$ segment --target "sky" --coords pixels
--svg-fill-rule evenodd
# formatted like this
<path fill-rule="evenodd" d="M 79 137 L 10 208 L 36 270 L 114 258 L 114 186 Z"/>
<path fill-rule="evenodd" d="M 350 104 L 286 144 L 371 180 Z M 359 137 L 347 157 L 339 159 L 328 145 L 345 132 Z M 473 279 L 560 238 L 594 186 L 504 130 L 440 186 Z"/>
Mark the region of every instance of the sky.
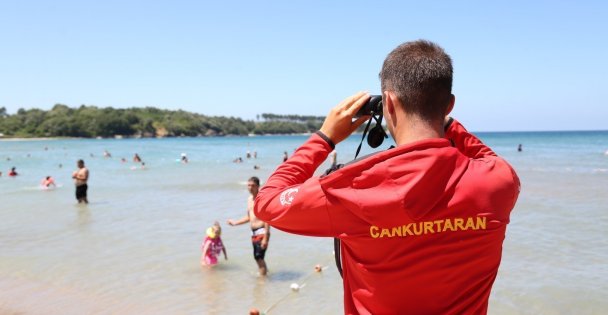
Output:
<path fill-rule="evenodd" d="M 324 116 L 343 99 L 361 90 L 380 95 L 379 71 L 386 55 L 400 43 L 425 38 L 442 46 L 453 59 L 456 104 L 452 115 L 473 131 L 607 130 L 608 123 L 608 1 L 318 1 L 202 1 L 82 1 L 22 1 L 0 2 L 0 105 L 13 115 L 19 108 L 39 108 L 47 110 L 59 103 L 74 107 L 85 105 L 120 108 L 151 106 L 166 109 L 180 109 L 212 116 L 231 116 L 251 120 L 264 113 Z"/>

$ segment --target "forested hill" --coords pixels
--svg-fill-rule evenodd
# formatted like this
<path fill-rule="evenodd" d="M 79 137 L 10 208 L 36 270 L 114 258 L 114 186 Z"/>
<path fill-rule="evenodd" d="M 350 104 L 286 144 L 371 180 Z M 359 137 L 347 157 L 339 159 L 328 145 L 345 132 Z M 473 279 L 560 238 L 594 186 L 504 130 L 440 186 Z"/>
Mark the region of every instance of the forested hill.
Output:
<path fill-rule="evenodd" d="M 58 104 L 48 111 L 37 109 L 19 109 L 17 114 L 9 115 L 4 107 L 0 108 L 0 133 L 5 137 L 111 137 L 118 136 L 135 137 L 213 136 L 260 134 L 288 134 L 313 132 L 319 129 L 325 117 L 290 115 L 278 115 L 265 113 L 257 116 L 257 121 L 245 120 L 240 118 L 219 116 L 209 116 L 178 110 L 165 110 L 151 107 L 139 108 L 115 109 L 111 107 L 102 108 L 83 105 L 77 108 L 71 108 L 65 105 Z"/>

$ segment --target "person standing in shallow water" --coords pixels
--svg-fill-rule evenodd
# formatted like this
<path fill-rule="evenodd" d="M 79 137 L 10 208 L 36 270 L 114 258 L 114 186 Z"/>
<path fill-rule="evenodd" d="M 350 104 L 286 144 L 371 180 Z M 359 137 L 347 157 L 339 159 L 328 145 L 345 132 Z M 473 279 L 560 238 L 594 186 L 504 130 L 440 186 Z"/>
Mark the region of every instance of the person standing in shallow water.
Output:
<path fill-rule="evenodd" d="M 218 264 L 218 257 L 222 251 L 223 252 L 225 260 L 227 260 L 227 254 L 226 249 L 221 239 L 221 228 L 220 223 L 216 221 L 213 226 L 208 228 L 206 232 L 206 236 L 201 247 L 202 248 L 201 263 L 202 266 L 212 267 Z"/>
<path fill-rule="evenodd" d="M 77 165 L 78 169 L 72 173 L 72 178 L 74 179 L 76 190 L 75 194 L 78 201 L 78 203 L 83 203 L 88 204 L 87 192 L 88 188 L 89 170 L 85 166 L 85 162 L 81 159 L 77 161 Z"/>
<path fill-rule="evenodd" d="M 270 229 L 269 224 L 257 218 L 254 213 L 254 201 L 258 193 L 260 185 L 259 178 L 254 176 L 249 179 L 247 184 L 250 195 L 247 202 L 247 215 L 237 220 L 228 219 L 227 223 L 231 226 L 240 225 L 249 222 L 252 230 L 252 242 L 254 258 L 255 259 L 259 269 L 259 274 L 262 276 L 266 276 L 267 272 L 267 266 L 264 259 L 268 244 L 270 233 L 269 234 Z"/>

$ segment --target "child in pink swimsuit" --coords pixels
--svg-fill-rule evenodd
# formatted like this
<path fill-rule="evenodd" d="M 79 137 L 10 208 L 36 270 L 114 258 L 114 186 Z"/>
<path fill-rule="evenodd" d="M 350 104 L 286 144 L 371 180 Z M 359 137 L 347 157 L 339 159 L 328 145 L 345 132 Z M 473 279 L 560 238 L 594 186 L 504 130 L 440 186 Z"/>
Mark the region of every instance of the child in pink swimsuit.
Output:
<path fill-rule="evenodd" d="M 221 251 L 223 253 L 226 261 L 227 259 L 227 255 L 226 250 L 223 244 L 220 236 L 221 234 L 221 228 L 219 222 L 215 222 L 213 226 L 208 228 L 206 232 L 207 234 L 203 242 L 202 247 L 201 265 L 212 267 L 218 263 L 218 257 Z"/>

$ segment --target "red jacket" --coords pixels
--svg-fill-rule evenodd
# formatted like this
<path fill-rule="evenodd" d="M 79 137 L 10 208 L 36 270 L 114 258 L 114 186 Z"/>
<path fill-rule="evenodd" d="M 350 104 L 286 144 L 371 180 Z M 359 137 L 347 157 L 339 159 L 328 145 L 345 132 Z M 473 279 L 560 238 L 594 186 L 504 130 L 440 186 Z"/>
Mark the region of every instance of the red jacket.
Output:
<path fill-rule="evenodd" d="M 276 228 L 292 233 L 314 236 L 337 237 L 342 241 L 341 251 L 344 282 L 344 305 L 346 314 L 486 314 L 491 289 L 501 260 L 502 244 L 509 218 L 519 193 L 519 180 L 511 166 L 454 120 L 446 132 L 446 139 L 428 139 L 397 147 L 350 164 L 325 177 L 312 177 L 314 172 L 332 150 L 329 144 L 318 135 L 311 136 L 289 160 L 280 165 L 260 191 L 255 201 L 255 215 Z"/>

